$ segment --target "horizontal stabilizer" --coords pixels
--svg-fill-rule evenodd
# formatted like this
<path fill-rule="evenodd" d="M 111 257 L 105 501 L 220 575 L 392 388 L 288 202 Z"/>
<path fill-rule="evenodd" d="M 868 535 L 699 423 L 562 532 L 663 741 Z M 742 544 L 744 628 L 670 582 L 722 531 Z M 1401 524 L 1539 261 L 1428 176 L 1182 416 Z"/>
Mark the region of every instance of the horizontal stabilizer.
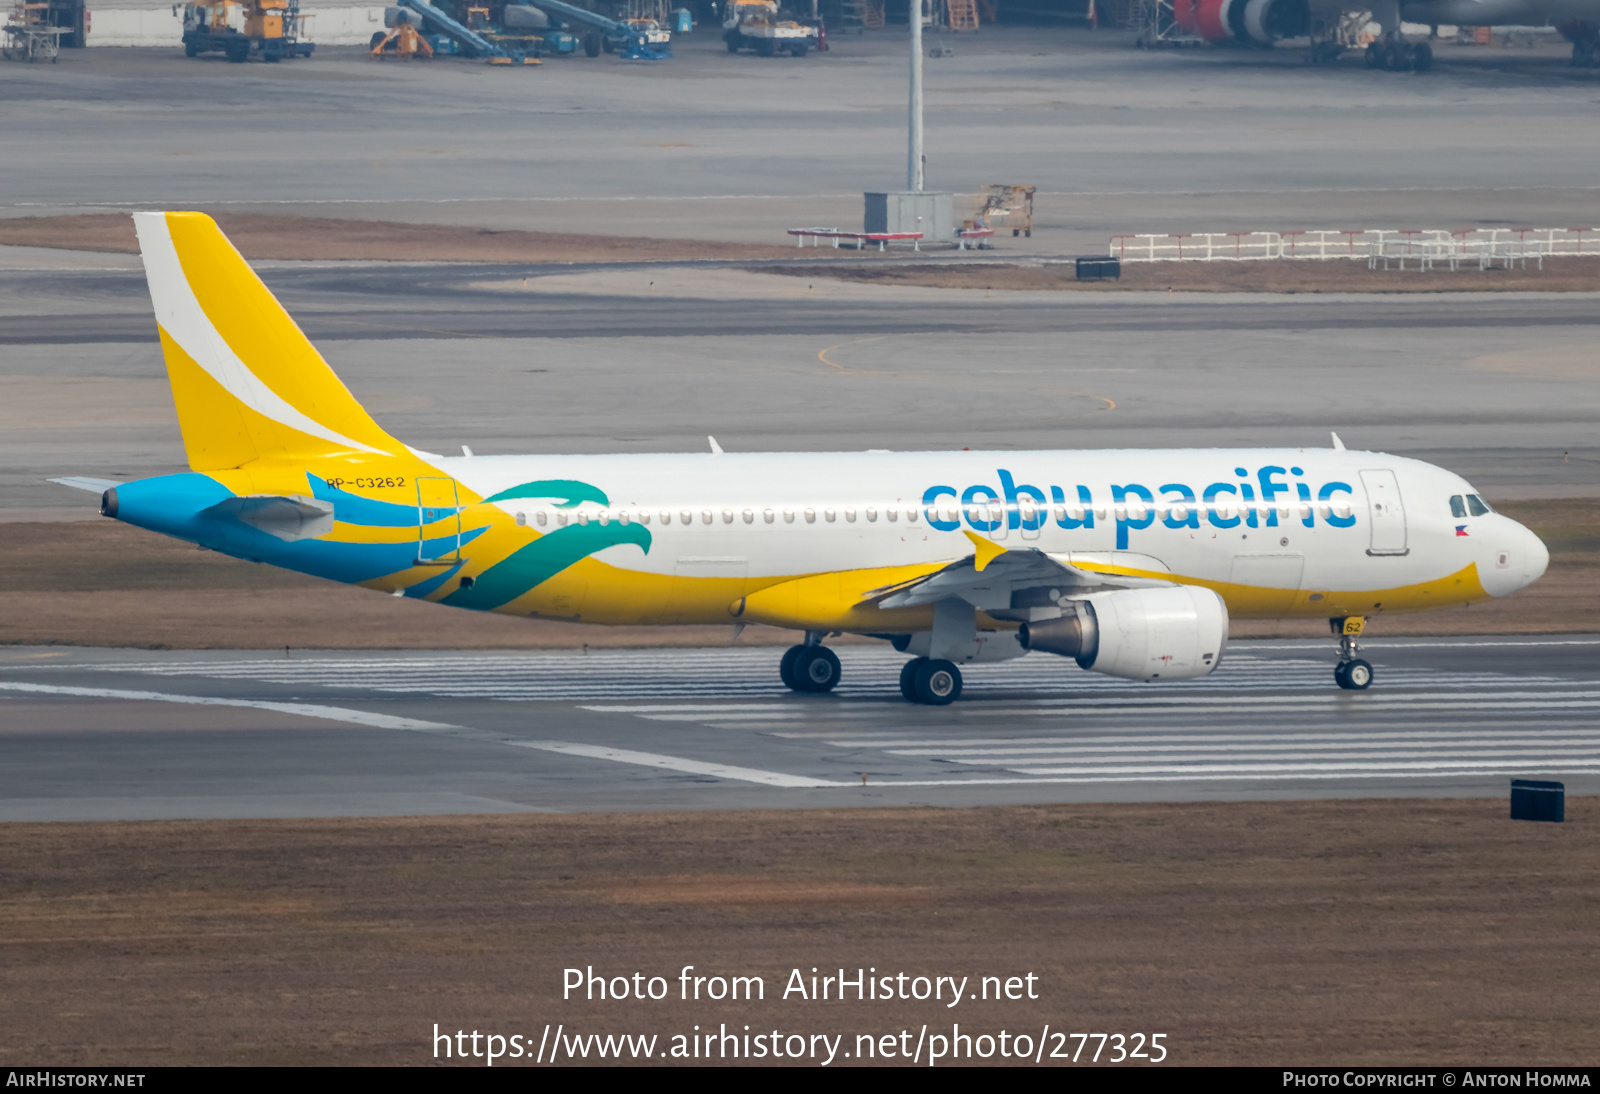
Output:
<path fill-rule="evenodd" d="M 327 535 L 334 530 L 334 507 L 332 503 L 298 495 L 252 495 L 225 499 L 203 511 L 208 514 L 230 516 L 280 540 L 290 542 Z"/>
<path fill-rule="evenodd" d="M 93 492 L 98 494 L 121 485 L 118 481 L 90 477 L 69 476 L 48 479 L 48 481 L 73 488 Z"/>

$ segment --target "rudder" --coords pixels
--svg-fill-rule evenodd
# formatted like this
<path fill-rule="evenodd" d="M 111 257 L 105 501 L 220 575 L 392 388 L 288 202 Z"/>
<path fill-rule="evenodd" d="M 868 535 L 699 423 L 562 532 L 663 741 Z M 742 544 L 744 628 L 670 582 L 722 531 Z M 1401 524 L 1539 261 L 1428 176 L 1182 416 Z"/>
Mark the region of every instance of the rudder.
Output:
<path fill-rule="evenodd" d="M 195 471 L 237 468 L 258 459 L 329 455 L 341 452 L 402 455 L 408 451 L 369 416 L 210 217 L 198 212 L 149 212 L 133 214 L 189 466 Z"/>

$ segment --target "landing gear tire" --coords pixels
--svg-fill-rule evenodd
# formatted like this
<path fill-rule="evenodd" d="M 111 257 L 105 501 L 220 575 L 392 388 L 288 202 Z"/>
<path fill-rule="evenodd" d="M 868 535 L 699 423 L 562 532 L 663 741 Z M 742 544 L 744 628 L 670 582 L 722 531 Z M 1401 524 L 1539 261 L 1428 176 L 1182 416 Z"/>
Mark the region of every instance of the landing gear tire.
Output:
<path fill-rule="evenodd" d="M 909 702 L 919 702 L 915 686 L 916 673 L 922 665 L 926 664 L 928 659 L 924 658 L 916 658 L 904 664 L 900 676 L 900 690 L 903 697 Z"/>
<path fill-rule="evenodd" d="M 828 647 L 819 646 L 802 647 L 802 653 L 796 657 L 791 670 L 796 682 L 797 690 L 814 693 L 825 693 L 830 691 L 838 684 L 841 673 L 840 661 Z"/>
<path fill-rule="evenodd" d="M 1340 663 L 1334 670 L 1335 681 L 1342 690 L 1367 690 L 1371 686 L 1373 678 L 1373 666 L 1362 658 Z"/>
<path fill-rule="evenodd" d="M 599 33 L 590 33 L 585 37 L 584 44 L 584 51 L 586 56 L 590 58 L 595 58 L 601 55 L 602 49 L 602 43 Z"/>
<path fill-rule="evenodd" d="M 1431 47 L 1424 42 L 1415 46 L 1412 51 L 1411 62 L 1411 70 L 1418 74 L 1422 74 L 1431 70 L 1433 59 L 1433 53 Z"/>
<path fill-rule="evenodd" d="M 782 656 L 779 667 L 780 677 L 784 685 L 793 690 L 802 690 L 794 671 L 794 667 L 800 656 L 806 652 L 807 647 L 799 644 L 788 649 Z"/>
<path fill-rule="evenodd" d="M 960 671 L 954 664 L 946 660 L 934 659 L 919 665 L 914 675 L 913 688 L 917 702 L 929 705 L 947 705 L 959 698 L 962 690 L 962 679 Z"/>

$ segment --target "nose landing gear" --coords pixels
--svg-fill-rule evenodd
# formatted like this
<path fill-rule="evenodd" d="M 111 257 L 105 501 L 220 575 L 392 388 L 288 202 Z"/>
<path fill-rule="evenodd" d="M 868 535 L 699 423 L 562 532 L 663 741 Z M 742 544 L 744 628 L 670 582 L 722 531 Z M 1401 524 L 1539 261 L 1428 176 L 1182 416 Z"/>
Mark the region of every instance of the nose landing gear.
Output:
<path fill-rule="evenodd" d="M 1330 627 L 1340 638 L 1340 660 L 1334 671 L 1335 682 L 1343 690 L 1367 690 L 1373 681 L 1373 666 L 1367 661 L 1356 656 L 1361 649 L 1358 639 L 1364 629 L 1365 617 L 1330 618 Z"/>

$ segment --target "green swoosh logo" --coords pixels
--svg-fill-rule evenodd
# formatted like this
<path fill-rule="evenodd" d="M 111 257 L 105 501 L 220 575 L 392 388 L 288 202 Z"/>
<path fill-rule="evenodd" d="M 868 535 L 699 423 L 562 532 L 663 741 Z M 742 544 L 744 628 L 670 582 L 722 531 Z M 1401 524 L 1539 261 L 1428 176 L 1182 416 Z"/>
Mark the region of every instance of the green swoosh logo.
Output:
<path fill-rule="evenodd" d="M 478 576 L 471 587 L 458 589 L 442 599 L 440 603 L 480 610 L 492 610 L 513 600 L 582 559 L 604 548 L 624 543 L 637 544 L 648 555 L 652 541 L 649 530 L 637 524 L 624 525 L 614 522 L 604 526 L 592 521 L 586 525 L 572 525 L 553 532 L 516 551 Z"/>
<path fill-rule="evenodd" d="M 592 485 L 576 480 L 557 479 L 532 481 L 500 492 L 484 499 L 485 504 L 507 500 L 529 498 L 546 499 L 563 499 L 556 502 L 556 507 L 566 509 L 576 507 L 584 501 L 590 501 L 603 506 L 609 506 L 609 499 L 605 493 Z"/>

